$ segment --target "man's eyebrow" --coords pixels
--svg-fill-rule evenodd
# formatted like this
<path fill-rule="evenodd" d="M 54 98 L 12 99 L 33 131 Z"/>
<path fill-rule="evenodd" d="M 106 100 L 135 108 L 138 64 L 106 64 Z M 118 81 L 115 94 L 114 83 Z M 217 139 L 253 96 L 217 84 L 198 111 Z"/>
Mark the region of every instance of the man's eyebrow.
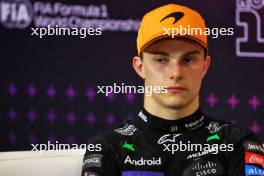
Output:
<path fill-rule="evenodd" d="M 165 56 L 169 56 L 169 54 L 165 52 L 159 51 L 156 51 L 152 52 L 144 52 L 148 54 L 160 55 Z"/>
<path fill-rule="evenodd" d="M 197 50 L 192 50 L 194 51 L 190 51 L 183 54 L 183 57 L 190 55 L 198 54 L 202 53 L 201 52 Z"/>

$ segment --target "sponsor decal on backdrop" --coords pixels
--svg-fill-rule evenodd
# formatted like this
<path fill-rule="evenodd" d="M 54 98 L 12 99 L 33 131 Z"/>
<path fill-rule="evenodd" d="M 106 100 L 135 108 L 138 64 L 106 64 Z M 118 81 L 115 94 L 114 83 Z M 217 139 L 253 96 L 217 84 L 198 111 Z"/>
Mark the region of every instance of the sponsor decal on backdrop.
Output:
<path fill-rule="evenodd" d="M 236 23 L 238 27 L 242 28 L 241 30 L 243 31 L 243 35 L 236 38 L 236 55 L 239 57 L 247 57 L 264 58 L 264 50 L 263 52 L 264 44 L 264 40 L 263 25 L 262 25 L 264 18 L 263 12 L 264 4 L 264 0 L 236 0 Z"/>
<path fill-rule="evenodd" d="M 140 21 L 137 19 L 112 19 L 108 11 L 108 6 L 105 4 L 101 4 L 97 5 L 89 4 L 85 5 L 81 4 L 65 4 L 61 2 L 48 2 L 36 1 L 32 2 L 28 0 L 0 0 L 0 21 L 3 26 L 7 28 L 12 28 L 23 29 L 28 27 L 32 24 L 32 27 L 55 27 L 56 25 L 60 27 L 77 28 L 100 28 L 104 31 L 121 31 L 125 32 L 138 30 Z"/>

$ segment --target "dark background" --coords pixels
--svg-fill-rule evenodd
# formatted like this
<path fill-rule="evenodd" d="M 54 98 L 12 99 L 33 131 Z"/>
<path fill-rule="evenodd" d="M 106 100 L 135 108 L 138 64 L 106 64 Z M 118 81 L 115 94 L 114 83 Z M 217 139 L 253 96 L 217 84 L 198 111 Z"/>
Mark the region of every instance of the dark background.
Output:
<path fill-rule="evenodd" d="M 96 134 L 111 128 L 128 118 L 135 117 L 138 113 L 143 103 L 142 94 L 132 95 L 118 94 L 108 97 L 102 94 L 96 94 L 97 85 L 111 85 L 115 82 L 119 84 L 124 83 L 128 85 L 143 85 L 143 81 L 136 75 L 132 68 L 132 59 L 136 52 L 136 40 L 137 34 L 134 30 L 129 32 L 117 31 L 104 31 L 101 36 L 89 36 L 85 39 L 81 39 L 75 36 L 48 36 L 41 39 L 36 36 L 31 36 L 30 27 L 34 27 L 33 20 L 29 27 L 22 29 L 8 28 L 0 23 L 0 51 L 1 55 L 0 74 L 0 151 L 23 150 L 32 150 L 31 143 L 45 143 L 49 140 L 56 141 L 60 143 L 86 143 Z M 212 57 L 212 65 L 204 81 L 201 93 L 201 106 L 204 112 L 211 116 L 235 123 L 242 128 L 250 129 L 264 142 L 263 128 L 264 124 L 264 107 L 263 103 L 264 97 L 264 59 L 260 57 L 240 57 L 236 55 L 236 37 L 243 37 L 243 28 L 236 26 L 236 2 L 227 0 L 218 1 L 212 0 L 169 1 L 137 0 L 125 1 L 119 0 L 112 1 L 98 0 L 94 1 L 59 1 L 66 4 L 95 5 L 106 4 L 110 19 L 141 19 L 142 15 L 155 7 L 169 3 L 177 3 L 186 5 L 200 12 L 204 17 L 208 27 L 234 27 L 235 36 L 221 36 L 216 39 L 209 38 L 209 52 Z M 264 52 L 264 43 L 255 44 L 254 39 L 243 45 L 241 49 Z M 256 35 L 256 24 L 251 15 L 243 14 L 243 20 L 249 22 L 251 39 Z M 255 108 L 248 102 L 255 96 L 260 104 Z M 57 93 L 52 97 L 47 95 L 47 91 L 52 86 Z M 262 16 L 262 30 L 264 21 L 264 8 L 257 10 Z M 36 92 L 32 97 L 28 92 L 29 87 L 35 88 Z M 229 102 L 232 97 L 237 100 L 237 104 L 232 106 Z M 76 95 L 71 97 L 66 93 L 70 90 L 74 90 Z M 94 95 L 87 96 L 87 90 L 93 90 Z M 212 104 L 213 97 L 217 103 Z"/>

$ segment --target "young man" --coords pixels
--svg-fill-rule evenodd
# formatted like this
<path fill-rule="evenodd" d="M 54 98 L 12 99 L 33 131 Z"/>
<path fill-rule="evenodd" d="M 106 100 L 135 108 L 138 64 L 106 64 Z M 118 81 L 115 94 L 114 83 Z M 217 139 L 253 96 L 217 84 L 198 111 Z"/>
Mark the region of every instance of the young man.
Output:
<path fill-rule="evenodd" d="M 87 151 L 84 157 L 82 176 L 178 176 L 233 176 L 256 175 L 264 175 L 264 150 L 260 142 L 250 132 L 240 129 L 234 125 L 223 121 L 213 119 L 203 114 L 199 106 L 199 93 L 202 81 L 210 65 L 211 59 L 208 55 L 207 36 L 203 34 L 181 34 L 175 35 L 175 28 L 187 27 L 199 28 L 204 32 L 205 24 L 199 13 L 187 7 L 174 4 L 169 4 L 150 11 L 143 17 L 138 34 L 137 42 L 138 56 L 133 57 L 133 66 L 136 72 L 145 82 L 145 86 L 166 86 L 166 91 L 159 93 L 154 93 L 150 96 L 144 95 L 144 106 L 135 119 L 127 121 L 118 128 L 100 135 L 93 140 L 93 144 L 100 144 L 101 150 L 95 151 Z"/>

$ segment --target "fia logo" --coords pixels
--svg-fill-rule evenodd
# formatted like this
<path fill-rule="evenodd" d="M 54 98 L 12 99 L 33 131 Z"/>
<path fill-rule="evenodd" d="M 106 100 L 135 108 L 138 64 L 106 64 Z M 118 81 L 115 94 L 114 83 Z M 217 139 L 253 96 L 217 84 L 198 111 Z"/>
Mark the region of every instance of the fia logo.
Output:
<path fill-rule="evenodd" d="M 22 29 L 27 27 L 31 22 L 33 18 L 33 12 L 31 3 L 27 0 L 2 0 L 0 3 L 0 20 L 3 26 L 7 27 L 8 28 L 17 28 Z"/>

